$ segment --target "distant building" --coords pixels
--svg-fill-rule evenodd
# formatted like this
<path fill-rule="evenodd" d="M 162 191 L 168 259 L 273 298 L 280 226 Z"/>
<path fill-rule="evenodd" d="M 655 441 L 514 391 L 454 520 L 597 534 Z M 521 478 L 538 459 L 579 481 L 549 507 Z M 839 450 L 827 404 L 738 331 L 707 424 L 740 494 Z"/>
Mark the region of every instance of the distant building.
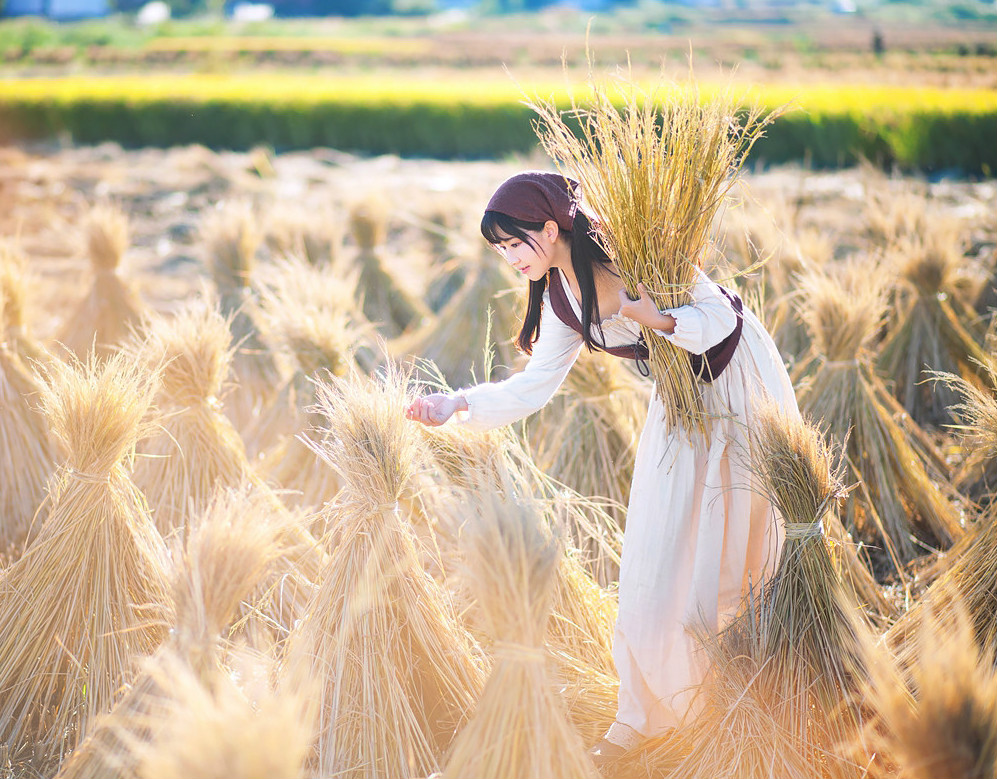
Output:
<path fill-rule="evenodd" d="M 7 0 L 3 3 L 0 17 L 29 16 L 42 17 L 58 21 L 69 21 L 102 17 L 110 14 L 110 8 L 107 0 Z"/>

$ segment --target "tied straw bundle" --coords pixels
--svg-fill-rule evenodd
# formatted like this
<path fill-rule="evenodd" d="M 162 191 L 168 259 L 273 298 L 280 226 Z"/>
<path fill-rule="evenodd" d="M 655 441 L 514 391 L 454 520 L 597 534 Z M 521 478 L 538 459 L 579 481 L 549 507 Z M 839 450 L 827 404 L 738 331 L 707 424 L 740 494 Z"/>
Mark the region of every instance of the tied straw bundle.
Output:
<path fill-rule="evenodd" d="M 144 445 L 133 477 L 148 498 L 157 526 L 165 537 L 174 531 L 185 532 L 192 518 L 200 515 L 218 489 L 238 486 L 249 478 L 250 469 L 242 439 L 225 414 L 219 397 L 232 365 L 230 322 L 215 308 L 201 301 L 194 301 L 184 306 L 174 317 L 148 318 L 142 331 L 142 339 L 130 345 L 129 351 L 136 359 L 152 365 L 163 364 L 160 395 L 165 416 L 161 432 Z"/>
<path fill-rule="evenodd" d="M 956 422 L 952 427 L 962 435 L 962 448 L 964 455 L 955 475 L 955 483 L 965 494 L 983 506 L 990 506 L 997 498 L 997 396 L 993 392 L 982 389 L 974 383 L 954 374 L 937 373 L 935 378 L 961 393 L 961 400 L 952 406 Z M 997 386 L 997 357 L 987 357 L 980 367 L 988 377 L 988 383 Z"/>
<path fill-rule="evenodd" d="M 841 745 L 852 742 L 860 728 L 860 713 L 845 704 L 861 671 L 853 604 L 841 587 L 824 533 L 824 523 L 832 518 L 844 493 L 839 469 L 820 432 L 804 420 L 769 402 L 756 409 L 757 424 L 752 434 L 751 461 L 763 489 L 785 522 L 785 541 L 776 572 L 770 581 L 748 594 L 741 611 L 719 637 L 704 636 L 704 647 L 713 667 L 696 702 L 702 707 L 690 726 L 677 732 L 681 750 L 673 743 L 663 744 L 660 755 L 649 754 L 647 761 L 678 760 L 668 775 L 677 778 L 729 775 L 735 765 L 739 777 L 800 779 L 862 776 L 862 767 L 839 753 Z"/>
<path fill-rule="evenodd" d="M 436 770 L 455 733 L 472 708 L 484 682 L 484 665 L 473 639 L 461 625 L 447 591 L 420 566 L 418 542 L 404 510 L 419 462 L 415 425 L 406 420 L 406 376 L 389 366 L 383 376 L 367 379 L 354 368 L 346 378 L 326 377 L 317 387 L 317 409 L 327 421 L 313 447 L 341 475 L 344 483 L 342 492 L 325 510 L 331 552 L 307 615 L 287 640 L 287 667 L 292 672 L 303 667 L 322 682 L 316 697 L 319 712 L 315 767 L 321 774 L 348 777 L 426 776 Z"/>
<path fill-rule="evenodd" d="M 547 675 L 544 638 L 551 608 L 551 597 L 561 551 L 556 538 L 549 532 L 539 507 L 532 505 L 530 499 L 516 500 L 512 491 L 502 492 L 484 488 L 470 496 L 475 509 L 463 526 L 466 575 L 487 633 L 492 637 L 493 666 L 472 717 L 456 738 L 442 775 L 443 779 L 541 779 L 545 777 L 596 777 L 579 736 L 573 729 Z"/>
<path fill-rule="evenodd" d="M 712 247 L 712 226 L 751 148 L 778 112 L 765 113 L 758 105 L 744 109 L 730 87 L 704 99 L 696 85 L 644 92 L 632 79 L 621 79 L 617 98 L 609 87 L 589 77 L 589 100 L 583 105 L 572 96 L 570 110 L 564 113 L 553 103 L 536 99 L 525 101 L 538 115 L 537 131 L 541 144 L 561 171 L 579 180 L 585 202 L 595 213 L 596 236 L 619 271 L 631 299 L 638 298 L 637 284 L 645 285 L 660 310 L 689 304 L 691 292 Z M 688 354 L 649 328 L 641 328 L 650 350 L 650 369 L 670 425 L 705 434 L 709 426 L 701 396 L 701 388 L 688 363 Z"/>
<path fill-rule="evenodd" d="M 145 307 L 137 291 L 118 273 L 121 262 L 129 246 L 129 218 L 120 207 L 102 202 L 92 207 L 87 217 L 86 227 L 88 252 L 95 275 L 88 293 L 63 325 L 60 341 L 77 355 L 83 356 L 92 348 L 105 355 L 130 334 L 132 326 L 139 324 Z"/>
<path fill-rule="evenodd" d="M 880 267 L 854 261 L 805 274 L 800 281 L 799 313 L 811 337 L 811 349 L 794 376 L 800 408 L 827 423 L 830 440 L 844 443 L 844 456 L 850 480 L 857 483 L 852 498 L 845 504 L 845 527 L 873 551 L 878 547 L 884 550 L 873 559 L 875 572 L 885 577 L 892 566 L 903 577 L 908 563 L 933 548 L 947 548 L 964 533 L 955 492 L 945 481 L 948 467 L 931 438 L 906 414 L 874 369 L 872 349 L 885 313 L 884 280 Z"/>
<path fill-rule="evenodd" d="M 48 515 L 25 554 L 1 574 L 0 597 L 0 737 L 16 756 L 29 748 L 43 764 L 72 749 L 98 715 L 110 709 L 122 687 L 133 676 L 135 658 L 152 653 L 165 636 L 173 606 L 168 583 L 168 551 L 152 521 L 145 499 L 128 474 L 136 440 L 144 433 L 157 375 L 119 353 L 102 361 L 92 353 L 86 363 L 53 361 L 44 368 L 40 399 L 45 415 L 67 458 L 51 480 Z"/>

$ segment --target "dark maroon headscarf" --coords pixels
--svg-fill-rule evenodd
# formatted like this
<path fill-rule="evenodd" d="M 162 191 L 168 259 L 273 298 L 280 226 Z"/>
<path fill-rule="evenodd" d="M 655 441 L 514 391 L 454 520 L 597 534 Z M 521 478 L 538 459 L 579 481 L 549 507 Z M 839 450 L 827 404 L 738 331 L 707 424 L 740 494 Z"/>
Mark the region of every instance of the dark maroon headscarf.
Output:
<path fill-rule="evenodd" d="M 562 230 L 570 233 L 578 205 L 578 182 L 561 174 L 538 171 L 527 171 L 513 176 L 504 182 L 493 194 L 486 207 L 485 211 L 496 211 L 521 221 L 539 223 L 554 220 Z"/>

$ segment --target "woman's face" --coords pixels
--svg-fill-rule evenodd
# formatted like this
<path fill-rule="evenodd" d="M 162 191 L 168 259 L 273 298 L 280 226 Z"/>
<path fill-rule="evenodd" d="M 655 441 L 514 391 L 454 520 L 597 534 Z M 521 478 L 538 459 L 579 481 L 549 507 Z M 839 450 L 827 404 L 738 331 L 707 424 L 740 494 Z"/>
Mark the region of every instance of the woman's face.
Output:
<path fill-rule="evenodd" d="M 557 236 L 556 224 L 549 222 L 541 231 L 528 231 L 527 235 L 533 240 L 527 241 L 515 236 L 510 236 L 501 240 L 493 245 L 511 267 L 533 281 L 538 281 L 544 278 L 552 265 L 553 244 Z M 549 225 L 554 225 L 554 234 L 552 240 Z"/>

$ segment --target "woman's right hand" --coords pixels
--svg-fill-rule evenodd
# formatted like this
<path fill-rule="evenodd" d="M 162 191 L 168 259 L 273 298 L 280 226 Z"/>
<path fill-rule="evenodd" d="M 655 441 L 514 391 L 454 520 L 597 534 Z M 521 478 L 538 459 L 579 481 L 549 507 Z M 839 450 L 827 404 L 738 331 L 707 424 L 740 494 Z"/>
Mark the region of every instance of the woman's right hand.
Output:
<path fill-rule="evenodd" d="M 445 393 L 434 393 L 429 395 L 417 398 L 412 402 L 406 410 L 406 417 L 429 426 L 438 426 L 443 424 L 452 417 L 455 412 L 468 409 L 467 401 L 461 396 L 456 396 Z"/>

